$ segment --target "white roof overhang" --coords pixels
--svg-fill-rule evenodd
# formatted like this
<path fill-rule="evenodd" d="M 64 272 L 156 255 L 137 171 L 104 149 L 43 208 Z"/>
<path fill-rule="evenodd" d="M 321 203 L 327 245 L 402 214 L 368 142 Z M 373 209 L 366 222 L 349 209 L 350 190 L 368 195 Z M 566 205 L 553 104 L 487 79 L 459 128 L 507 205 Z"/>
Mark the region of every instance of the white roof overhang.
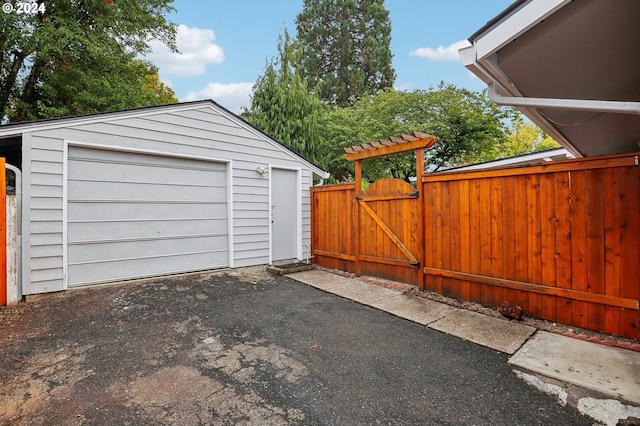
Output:
<path fill-rule="evenodd" d="M 640 24 L 640 0 L 519 0 L 469 38 L 472 46 L 460 50 L 460 56 L 465 66 L 489 86 L 489 96 L 498 104 L 515 106 L 568 150 L 577 157 L 631 152 L 639 151 L 640 135 Z"/>

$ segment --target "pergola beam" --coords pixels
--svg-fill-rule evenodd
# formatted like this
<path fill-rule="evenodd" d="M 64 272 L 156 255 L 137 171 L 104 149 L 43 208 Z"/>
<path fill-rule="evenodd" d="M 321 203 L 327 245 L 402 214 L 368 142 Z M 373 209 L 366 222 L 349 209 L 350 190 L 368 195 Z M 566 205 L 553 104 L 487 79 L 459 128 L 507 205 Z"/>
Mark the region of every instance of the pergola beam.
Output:
<path fill-rule="evenodd" d="M 345 154 L 344 158 L 350 161 L 362 160 L 374 158 L 422 149 L 430 148 L 438 139 L 437 137 L 419 132 L 413 132 L 412 135 L 403 134 L 400 138 L 392 137 L 386 140 L 380 140 L 376 142 L 372 142 L 368 144 L 356 145 L 350 148 L 344 148 Z"/>

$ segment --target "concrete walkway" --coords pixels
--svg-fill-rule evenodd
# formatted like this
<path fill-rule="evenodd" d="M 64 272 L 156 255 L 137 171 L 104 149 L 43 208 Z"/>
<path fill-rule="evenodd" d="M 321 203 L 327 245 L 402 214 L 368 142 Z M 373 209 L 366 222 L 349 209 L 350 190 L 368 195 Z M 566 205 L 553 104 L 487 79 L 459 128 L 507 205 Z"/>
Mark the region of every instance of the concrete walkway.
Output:
<path fill-rule="evenodd" d="M 613 399 L 600 404 L 591 400 L 584 402 L 585 410 L 597 410 L 600 414 L 592 412 L 586 413 L 606 424 L 616 424 L 617 419 L 640 416 L 640 352 L 611 347 L 537 330 L 532 327 L 504 319 L 491 317 L 422 298 L 406 295 L 401 292 L 319 270 L 311 270 L 286 275 L 295 280 L 319 289 L 389 313 L 416 323 L 510 355 L 509 363 L 520 369 L 603 394 Z"/>

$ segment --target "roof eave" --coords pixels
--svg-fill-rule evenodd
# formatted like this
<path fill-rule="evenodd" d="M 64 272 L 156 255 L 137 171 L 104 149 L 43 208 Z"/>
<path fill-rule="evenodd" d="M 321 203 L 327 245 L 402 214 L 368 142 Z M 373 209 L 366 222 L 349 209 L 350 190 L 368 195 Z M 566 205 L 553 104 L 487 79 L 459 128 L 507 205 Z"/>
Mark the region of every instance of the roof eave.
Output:
<path fill-rule="evenodd" d="M 476 47 L 478 60 L 482 60 L 488 57 L 520 35 L 546 18 L 562 7 L 571 2 L 573 0 L 547 0 L 543 1 L 523 0 L 518 0 L 511 5 L 500 14 L 471 36 L 468 40 Z"/>
<path fill-rule="evenodd" d="M 496 75 L 495 69 L 493 73 L 477 60 L 477 47 L 473 45 L 459 50 L 459 55 L 465 67 L 489 86 L 493 85 L 497 89 L 511 96 L 516 96 L 520 93 L 517 88 L 511 84 L 506 76 Z M 538 126 L 560 144 L 564 148 L 577 158 L 583 157 L 583 154 L 572 144 L 549 122 L 534 108 L 528 108 L 520 106 L 515 107 L 528 117 L 535 121 Z"/>

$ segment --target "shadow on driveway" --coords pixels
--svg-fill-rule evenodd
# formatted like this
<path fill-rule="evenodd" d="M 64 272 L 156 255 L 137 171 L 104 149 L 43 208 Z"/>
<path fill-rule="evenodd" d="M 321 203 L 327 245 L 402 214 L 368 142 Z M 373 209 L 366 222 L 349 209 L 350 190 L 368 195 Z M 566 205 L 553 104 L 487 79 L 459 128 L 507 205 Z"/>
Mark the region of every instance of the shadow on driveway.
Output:
<path fill-rule="evenodd" d="M 268 425 L 434 424 L 475 425 L 593 424 L 570 407 L 565 407 L 517 379 L 507 363 L 505 355 L 325 293 L 289 279 L 264 273 L 221 272 L 70 291 L 0 313 L 0 424 L 71 425 L 91 424 Z"/>

